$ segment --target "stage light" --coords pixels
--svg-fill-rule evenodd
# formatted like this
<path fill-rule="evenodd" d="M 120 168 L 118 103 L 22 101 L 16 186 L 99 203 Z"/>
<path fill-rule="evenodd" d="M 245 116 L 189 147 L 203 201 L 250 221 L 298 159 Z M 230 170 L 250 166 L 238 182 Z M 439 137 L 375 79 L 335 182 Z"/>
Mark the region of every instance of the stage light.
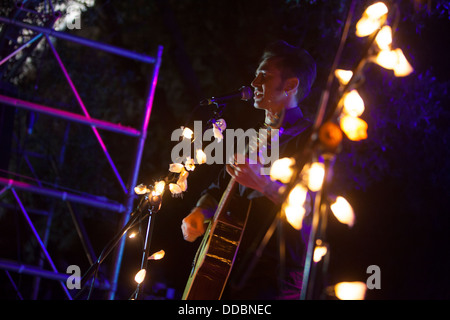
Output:
<path fill-rule="evenodd" d="M 363 14 L 362 18 L 357 22 L 356 27 L 356 35 L 359 37 L 363 37 L 367 36 L 371 34 L 381 27 L 384 22 L 384 19 L 388 12 L 388 8 L 385 4 L 381 2 L 377 2 L 367 8 Z"/>
<path fill-rule="evenodd" d="M 303 218 L 306 211 L 304 207 L 305 202 L 308 190 L 301 184 L 297 184 L 290 192 L 287 199 L 284 209 L 284 214 L 285 212 L 286 219 L 296 230 L 300 230 L 302 227 Z"/>
<path fill-rule="evenodd" d="M 353 208 L 351 206 L 346 199 L 340 196 L 338 196 L 333 204 L 330 205 L 330 208 L 334 215 L 341 223 L 346 224 L 351 228 L 354 224 L 355 217 Z"/>
<path fill-rule="evenodd" d="M 137 233 L 135 232 L 133 232 L 129 234 L 129 238 L 132 239 L 136 237 Z"/>
<path fill-rule="evenodd" d="M 353 281 L 355 282 L 343 282 L 336 284 L 334 288 L 336 297 L 341 300 L 363 300 L 365 296 L 366 290 L 366 284 L 362 282 L 358 281 Z"/>
<path fill-rule="evenodd" d="M 290 180 L 294 172 L 292 167 L 295 163 L 295 160 L 292 158 L 286 158 L 275 160 L 270 169 L 270 177 L 272 181 L 278 180 L 283 183 L 288 183 Z"/>
<path fill-rule="evenodd" d="M 139 284 L 143 282 L 145 278 L 146 274 L 146 270 L 145 269 L 141 269 L 135 276 L 134 281 L 135 279 L 135 282 Z"/>
<path fill-rule="evenodd" d="M 165 251 L 164 250 L 160 250 L 160 251 L 154 253 L 147 259 L 150 260 L 158 260 L 162 259 L 165 255 Z"/>
<path fill-rule="evenodd" d="M 390 48 L 392 41 L 392 30 L 390 26 L 386 25 L 381 28 L 381 29 L 378 33 L 375 40 L 380 50 L 390 50 Z"/>
<path fill-rule="evenodd" d="M 340 120 L 340 126 L 342 130 L 350 140 L 354 141 L 358 141 L 363 140 L 367 138 L 367 130 L 368 126 L 366 122 L 358 117 L 354 117 L 349 115 L 344 115 Z"/>
<path fill-rule="evenodd" d="M 308 170 L 308 187 L 311 191 L 315 192 L 320 190 L 322 186 L 324 178 L 325 172 L 324 164 L 319 162 L 315 162 L 310 165 L 310 166 Z"/>
<path fill-rule="evenodd" d="M 344 95 L 343 101 L 344 107 L 344 111 L 345 113 L 350 115 L 356 117 L 360 116 L 364 111 L 365 108 L 363 99 L 361 97 L 357 91 L 358 90 L 352 90 Z"/>
<path fill-rule="evenodd" d="M 345 85 L 349 82 L 353 75 L 353 72 L 349 70 L 337 69 L 335 71 L 335 75 L 336 77 L 342 85 Z"/>

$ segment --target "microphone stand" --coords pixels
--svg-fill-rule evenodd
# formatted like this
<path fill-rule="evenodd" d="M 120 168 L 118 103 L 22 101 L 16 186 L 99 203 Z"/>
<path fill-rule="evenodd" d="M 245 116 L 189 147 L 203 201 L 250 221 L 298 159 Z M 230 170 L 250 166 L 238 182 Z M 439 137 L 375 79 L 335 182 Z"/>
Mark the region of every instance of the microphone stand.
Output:
<path fill-rule="evenodd" d="M 154 213 L 158 212 L 161 206 L 162 196 L 158 195 L 159 196 L 152 196 L 149 200 L 150 205 L 148 209 L 149 215 L 148 214 L 147 229 L 146 234 L 143 251 L 142 253 L 141 268 L 140 270 L 146 270 L 147 268 L 150 251 L 150 244 L 153 231 L 154 225 L 152 217 Z M 135 291 L 132 296 L 132 299 L 139 300 L 143 291 L 143 281 L 138 283 L 137 287 Z"/>
<path fill-rule="evenodd" d="M 82 289 L 78 293 L 75 298 L 76 299 L 79 297 L 86 287 L 85 286 L 86 282 L 92 277 L 93 277 L 89 293 L 87 299 L 89 300 L 91 295 L 100 265 L 104 261 L 117 245 L 125 234 L 138 223 L 144 219 L 148 215 L 143 213 L 142 206 L 145 206 L 149 201 L 149 195 L 147 194 L 142 197 L 140 202 L 136 208 L 131 214 L 131 217 L 127 223 L 105 247 L 98 258 L 96 262 L 90 266 L 90 267 L 82 278 L 80 282 Z"/>

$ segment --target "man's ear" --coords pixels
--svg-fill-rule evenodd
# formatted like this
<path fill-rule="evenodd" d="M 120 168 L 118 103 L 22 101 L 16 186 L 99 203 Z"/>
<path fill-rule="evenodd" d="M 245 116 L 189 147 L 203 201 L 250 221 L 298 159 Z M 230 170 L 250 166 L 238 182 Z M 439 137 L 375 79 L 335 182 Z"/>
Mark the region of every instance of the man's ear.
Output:
<path fill-rule="evenodd" d="M 287 92 L 291 92 L 296 93 L 300 83 L 299 84 L 299 79 L 295 77 L 291 77 L 286 80 L 284 86 L 284 90 Z"/>

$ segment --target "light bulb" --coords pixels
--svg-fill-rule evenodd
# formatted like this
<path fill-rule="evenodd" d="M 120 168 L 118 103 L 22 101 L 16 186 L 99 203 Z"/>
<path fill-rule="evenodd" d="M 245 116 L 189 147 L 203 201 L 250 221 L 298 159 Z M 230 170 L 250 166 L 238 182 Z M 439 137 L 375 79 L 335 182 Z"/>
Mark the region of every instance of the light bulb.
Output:
<path fill-rule="evenodd" d="M 182 135 L 184 137 L 188 139 L 192 139 L 193 136 L 193 132 L 190 128 L 186 127 L 181 127 L 183 128 Z"/>
<path fill-rule="evenodd" d="M 157 182 L 154 187 L 154 190 L 152 194 L 153 196 L 157 196 L 162 195 L 163 191 L 164 193 L 165 185 L 166 185 L 165 181 L 161 180 L 162 181 Z"/>
<path fill-rule="evenodd" d="M 335 71 L 335 75 L 339 81 L 342 85 L 346 85 L 349 82 L 353 75 L 353 72 L 349 70 L 337 69 Z"/>
<path fill-rule="evenodd" d="M 295 163 L 295 160 L 292 158 L 286 158 L 275 160 L 270 169 L 270 177 L 272 181 L 278 180 L 282 182 L 283 183 L 288 183 L 293 175 L 293 171 L 292 167 Z"/>
<path fill-rule="evenodd" d="M 392 30 L 390 26 L 386 25 L 381 28 L 381 29 L 378 33 L 375 40 L 380 50 L 390 50 L 390 46 L 392 42 Z"/>
<path fill-rule="evenodd" d="M 198 164 L 202 164 L 206 163 L 207 159 L 207 157 L 203 150 L 199 149 L 197 149 L 196 152 L 196 160 Z"/>
<path fill-rule="evenodd" d="M 388 7 L 382 2 L 377 2 L 367 8 L 363 14 L 362 18 L 357 22 L 356 27 L 356 35 L 359 37 L 363 37 L 367 36 L 371 34 L 381 27 L 384 22 L 383 20 L 388 12 Z"/>
<path fill-rule="evenodd" d="M 176 184 L 172 183 L 169 184 L 169 189 L 173 196 L 174 195 L 178 195 L 182 193 L 182 190 L 180 186 Z"/>
<path fill-rule="evenodd" d="M 367 130 L 368 126 L 366 122 L 358 117 L 354 117 L 349 115 L 346 115 L 340 118 L 340 126 L 342 130 L 350 140 L 354 141 L 358 141 L 363 140 L 367 138 Z"/>
<path fill-rule="evenodd" d="M 162 259 L 165 255 L 165 251 L 164 250 L 160 250 L 160 251 L 154 253 L 147 259 L 150 260 L 158 260 Z"/>
<path fill-rule="evenodd" d="M 382 67 L 386 69 L 391 70 L 398 64 L 398 55 L 396 51 L 386 50 L 381 50 L 377 55 L 375 59 L 375 62 Z"/>
<path fill-rule="evenodd" d="M 358 281 L 353 281 L 355 282 L 342 282 L 335 285 L 335 291 L 336 297 L 342 300 L 363 300 L 365 295 L 366 289 L 366 284 L 362 282 Z"/>
<path fill-rule="evenodd" d="M 143 282 L 145 278 L 146 274 L 146 270 L 145 269 L 141 269 L 135 276 L 134 281 L 135 279 L 135 282 L 139 284 Z"/>
<path fill-rule="evenodd" d="M 308 190 L 303 186 L 301 184 L 297 184 L 290 192 L 286 201 L 284 208 L 284 212 L 287 220 L 296 230 L 300 230 L 302 227 L 302 223 L 304 215 L 306 211 L 304 207 Z"/>
<path fill-rule="evenodd" d="M 333 204 L 330 205 L 330 208 L 335 216 L 341 223 L 346 224 L 350 227 L 354 226 L 354 222 L 355 218 L 353 209 L 346 199 L 340 196 L 338 196 Z"/>
<path fill-rule="evenodd" d="M 344 108 L 344 112 L 352 116 L 357 117 L 361 115 L 364 111 L 365 108 L 363 99 L 361 97 L 357 91 L 358 90 L 353 90 L 348 93 L 346 93 L 343 99 Z"/>
<path fill-rule="evenodd" d="M 314 250 L 313 259 L 314 262 L 318 263 L 327 252 L 327 247 L 322 245 L 317 245 Z"/>
<path fill-rule="evenodd" d="M 315 192 L 320 190 L 322 188 L 325 172 L 324 164 L 319 162 L 315 162 L 313 163 L 312 163 L 308 171 L 308 187 L 311 191 Z"/>
<path fill-rule="evenodd" d="M 147 186 L 143 184 L 140 184 L 134 188 L 135 193 L 139 195 L 141 195 L 146 194 L 150 192 L 150 190 Z"/>
<path fill-rule="evenodd" d="M 402 51 L 399 47 L 398 49 L 395 50 L 395 51 L 397 55 L 397 64 L 393 67 L 395 76 L 400 77 L 406 76 L 413 72 L 413 68 L 412 67 L 407 60 Z"/>

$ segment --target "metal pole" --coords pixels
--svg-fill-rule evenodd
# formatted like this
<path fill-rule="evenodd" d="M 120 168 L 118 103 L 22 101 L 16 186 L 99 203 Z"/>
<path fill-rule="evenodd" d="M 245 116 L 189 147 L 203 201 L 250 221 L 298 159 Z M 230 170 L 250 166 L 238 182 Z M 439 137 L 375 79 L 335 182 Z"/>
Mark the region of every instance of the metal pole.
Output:
<path fill-rule="evenodd" d="M 11 19 L 6 17 L 0 16 L 0 22 L 10 24 L 17 27 L 33 30 L 53 37 L 61 39 L 66 40 L 96 49 L 111 53 L 139 61 L 151 64 L 156 63 L 155 58 L 120 48 L 113 46 L 86 39 L 62 32 L 56 31 L 54 29 L 36 26 L 22 22 Z"/>
<path fill-rule="evenodd" d="M 20 190 L 28 191 L 43 195 L 52 197 L 59 198 L 64 201 L 71 201 L 83 204 L 101 209 L 122 213 L 126 210 L 123 204 L 117 203 L 107 199 L 98 197 L 94 198 L 95 197 L 90 198 L 85 196 L 81 196 L 48 188 L 35 186 L 24 182 L 18 181 L 11 179 L 7 179 L 0 177 L 0 185 L 8 186 L 6 188 L 14 188 Z"/>
<path fill-rule="evenodd" d="M 151 114 L 158 77 L 162 58 L 163 47 L 159 45 L 158 49 L 156 61 L 154 68 L 148 97 L 146 105 L 145 115 L 142 124 L 141 131 L 141 135 L 139 140 L 135 157 L 133 170 L 129 187 L 129 191 L 127 200 L 126 211 L 123 217 L 122 225 L 124 226 L 128 221 L 130 212 L 132 211 L 134 199 L 133 191 L 136 184 L 139 173 L 140 166 L 145 142 L 147 134 L 148 126 Z M 111 281 L 111 289 L 109 293 L 109 299 L 114 301 L 118 281 L 125 243 L 126 238 L 122 238 L 117 251 L 113 266 L 114 269 Z"/>
<path fill-rule="evenodd" d="M 45 35 L 46 39 L 60 67 L 63 72 L 65 77 L 71 88 L 85 116 L 89 119 L 91 118 L 81 98 L 64 65 L 60 57 L 52 43 L 48 35 Z M 114 163 L 96 127 L 92 126 L 91 127 L 111 167 L 113 171 L 125 194 L 128 194 L 128 191 L 119 173 L 117 168 Z"/>
<path fill-rule="evenodd" d="M 29 226 L 30 227 L 33 234 L 38 242 L 40 247 L 46 258 L 51 267 L 54 272 L 58 272 L 47 250 L 46 249 L 44 244 L 33 224 L 24 207 L 20 199 L 14 189 L 11 189 L 12 192 Z M 73 300 L 64 282 L 61 281 L 60 283 L 65 293 L 69 300 Z"/>
<path fill-rule="evenodd" d="M 116 124 L 101 120 L 90 118 L 77 114 L 69 112 L 30 102 L 2 95 L 0 95 L 0 102 L 11 106 L 28 110 L 33 111 L 63 119 L 87 125 L 90 125 L 102 129 L 134 137 L 140 136 L 140 131 L 130 127 L 126 127 L 119 124 Z"/>

